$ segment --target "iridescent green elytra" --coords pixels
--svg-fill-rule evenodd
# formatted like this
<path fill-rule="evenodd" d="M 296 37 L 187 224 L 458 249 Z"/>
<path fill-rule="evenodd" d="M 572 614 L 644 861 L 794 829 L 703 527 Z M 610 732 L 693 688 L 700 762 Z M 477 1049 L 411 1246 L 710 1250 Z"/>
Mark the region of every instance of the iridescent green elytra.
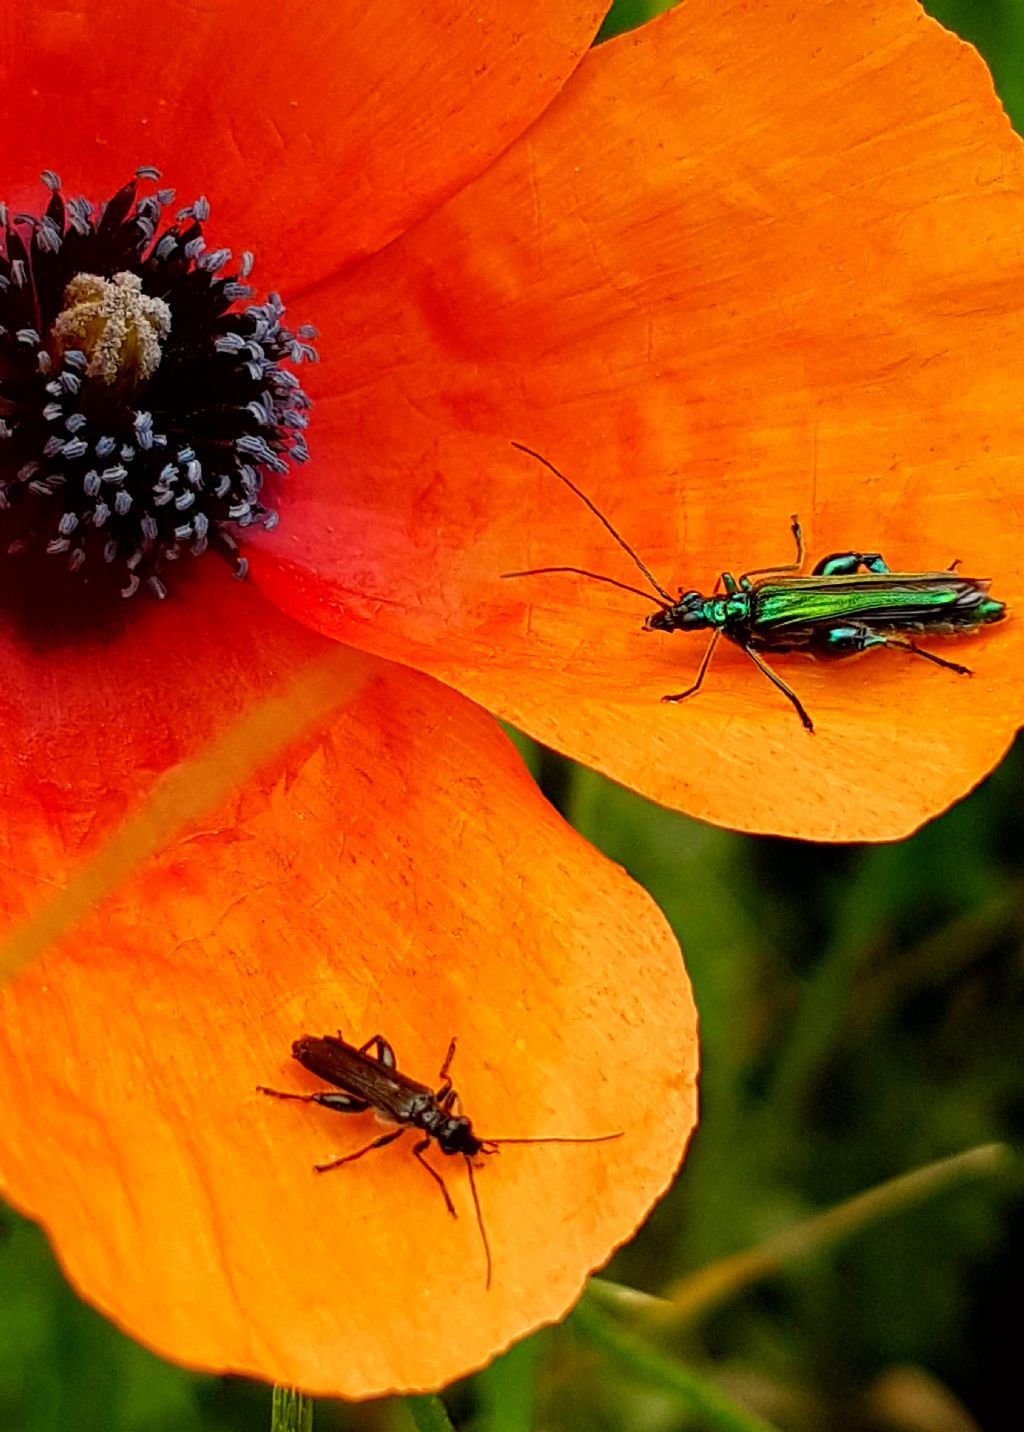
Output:
<path fill-rule="evenodd" d="M 792 564 L 749 571 L 737 577 L 721 572 L 710 597 L 691 590 L 672 598 L 589 498 L 545 458 L 516 442 L 516 447 L 541 461 L 591 509 L 644 575 L 656 596 L 611 578 L 572 567 L 553 567 L 503 574 L 512 577 L 567 571 L 619 587 L 655 602 L 661 610 L 645 619 L 644 629 L 669 632 L 707 629 L 714 632 L 692 685 L 678 694 L 663 696 L 663 702 L 680 702 L 699 691 L 717 642 L 722 636 L 740 647 L 792 704 L 805 728 L 813 734 L 814 724 L 794 691 L 762 660 L 759 651 L 799 651 L 819 659 L 838 659 L 881 647 L 898 648 L 962 675 L 971 675 L 970 669 L 924 650 L 904 634 L 950 636 L 967 634 L 1006 617 L 1006 605 L 988 596 L 989 580 L 956 576 L 956 562 L 948 571 L 916 573 L 892 572 L 878 552 L 837 552 L 824 557 L 807 577 L 784 575 L 799 572 L 804 560 L 802 532 L 795 514 L 791 520 L 797 555 Z"/>

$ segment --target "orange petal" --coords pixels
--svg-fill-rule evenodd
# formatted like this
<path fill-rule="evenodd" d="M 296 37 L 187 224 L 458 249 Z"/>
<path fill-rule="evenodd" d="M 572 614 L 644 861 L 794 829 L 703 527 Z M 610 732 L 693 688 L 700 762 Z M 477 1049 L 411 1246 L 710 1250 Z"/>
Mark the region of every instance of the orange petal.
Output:
<path fill-rule="evenodd" d="M 387 5 L 308 3 L 268 9 L 258 17 L 237 0 L 209 0 L 200 10 L 183 0 L 164 0 L 156 31 L 151 3 L 68 5 L 43 0 L 11 6 L 6 45 L 0 46 L 1 196 L 22 208 L 43 167 L 58 171 L 72 192 L 103 200 L 142 163 L 158 165 L 186 203 L 201 192 L 213 201 L 216 243 L 256 248 L 262 281 L 291 290 L 383 245 L 484 169 L 549 103 L 586 49 L 607 6 L 602 0 L 527 0 L 513 7 L 491 0 L 469 6 L 421 0 L 388 0 Z"/>
<path fill-rule="evenodd" d="M 0 995 L 0 1175 L 11 1200 L 45 1224 L 74 1285 L 125 1329 L 166 1355 L 204 1368 L 240 1371 L 330 1394 L 356 1396 L 439 1385 L 478 1366 L 515 1338 L 565 1312 L 587 1276 L 634 1228 L 670 1179 L 695 1118 L 696 1027 L 688 986 L 671 932 L 648 897 L 569 829 L 537 793 L 509 742 L 487 715 L 425 677 L 355 657 L 363 680 L 346 702 L 167 845 Z M 86 658 L 42 653 L 22 659 L 3 691 L 9 852 L 0 889 L 8 925 L 45 903 L 106 842 L 168 764 L 189 759 L 234 719 L 237 703 L 285 690 L 325 644 L 268 610 L 254 592 L 225 579 L 220 588 L 183 585 L 171 603 L 146 608 L 122 639 Z M 319 1179 L 311 1165 L 357 1148 L 380 1131 L 371 1119 L 265 1098 L 256 1085 L 306 1092 L 321 1086 L 288 1057 L 293 1038 L 341 1030 L 356 1043 L 382 1032 L 412 1077 L 433 1084 L 450 1038 L 457 1035 L 456 1084 L 479 1133 L 498 1137 L 624 1133 L 611 1144 L 509 1147 L 482 1161 L 476 1180 L 494 1262 L 493 1288 L 485 1289 L 484 1256 L 462 1161 L 433 1152 L 460 1215 L 454 1222 L 405 1141 Z M 137 690 L 122 678 L 137 660 Z"/>
<path fill-rule="evenodd" d="M 812 0 L 779 6 L 690 0 L 659 21 L 593 52 L 540 122 L 467 192 L 324 295 L 325 337 L 315 468 L 255 565 L 260 585 L 304 621 L 357 645 L 422 666 L 543 739 L 661 801 L 727 825 L 827 839 L 883 839 L 902 835 L 967 790 L 1001 756 L 1021 718 L 1024 629 L 1016 619 L 939 650 L 976 669 L 973 682 L 893 651 L 830 666 L 781 655 L 774 663 L 817 721 L 811 739 L 787 702 L 738 650 L 722 645 L 698 699 L 670 708 L 657 700 L 693 682 L 705 642 L 642 633 L 645 600 L 564 575 L 503 582 L 506 571 L 565 563 L 643 586 L 643 577 L 595 518 L 538 463 L 510 449 L 514 439 L 539 450 L 585 489 L 671 591 L 681 584 L 708 591 L 723 567 L 735 572 L 791 560 L 790 513 L 801 515 L 812 560 L 837 549 L 881 550 L 895 569 L 941 570 L 955 557 L 1012 604 L 1021 585 L 1023 421 L 1018 313 L 1024 305 L 1024 169 L 1021 152 L 978 57 L 906 0 L 868 0 L 824 6 Z"/>

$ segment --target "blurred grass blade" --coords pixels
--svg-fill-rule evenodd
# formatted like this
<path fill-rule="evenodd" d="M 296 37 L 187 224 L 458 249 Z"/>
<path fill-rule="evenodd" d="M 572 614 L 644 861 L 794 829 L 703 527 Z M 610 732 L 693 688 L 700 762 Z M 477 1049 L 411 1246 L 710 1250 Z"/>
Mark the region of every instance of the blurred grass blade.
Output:
<path fill-rule="evenodd" d="M 273 1387 L 271 1423 L 271 1432 L 313 1432 L 313 1401 L 297 1389 L 279 1386 Z"/>
<path fill-rule="evenodd" d="M 454 1425 L 441 1398 L 433 1394 L 408 1397 L 402 1400 L 401 1405 L 407 1411 L 408 1416 L 417 1432 L 454 1432 Z"/>
<path fill-rule="evenodd" d="M 477 1397 L 477 1406 L 473 1424 L 475 1432 L 530 1432 L 534 1425 L 537 1373 L 540 1354 L 541 1338 L 540 1334 L 524 1339 L 476 1375 L 474 1385 Z"/>
<path fill-rule="evenodd" d="M 590 1342 L 615 1358 L 623 1368 L 631 1372 L 648 1387 L 666 1394 L 680 1407 L 702 1418 L 701 1427 L 709 1432 L 778 1432 L 774 1426 L 741 1406 L 716 1386 L 678 1362 L 652 1347 L 640 1337 L 621 1328 L 614 1320 L 599 1309 L 588 1294 L 572 1314 L 569 1322 Z"/>
<path fill-rule="evenodd" d="M 608 1279 L 592 1277 L 588 1286 L 589 1291 L 595 1301 L 613 1311 L 629 1314 L 671 1310 L 674 1305 L 665 1297 L 654 1295 Z"/>
<path fill-rule="evenodd" d="M 717 1261 L 679 1280 L 668 1289 L 665 1300 L 650 1300 L 645 1309 L 660 1324 L 677 1325 L 701 1316 L 751 1283 L 773 1273 L 790 1262 L 850 1236 L 871 1223 L 904 1210 L 964 1180 L 997 1173 L 1011 1162 L 1010 1150 L 1004 1144 L 987 1144 L 933 1163 L 890 1180 L 778 1234 L 754 1248 Z"/>

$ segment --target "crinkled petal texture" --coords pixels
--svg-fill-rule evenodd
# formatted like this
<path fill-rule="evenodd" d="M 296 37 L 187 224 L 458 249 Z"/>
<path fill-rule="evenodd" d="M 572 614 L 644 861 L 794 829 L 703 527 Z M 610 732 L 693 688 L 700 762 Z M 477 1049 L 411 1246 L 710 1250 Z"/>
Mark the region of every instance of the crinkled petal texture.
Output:
<path fill-rule="evenodd" d="M 426 677 L 343 651 L 280 615 L 228 576 L 146 607 L 109 646 L 34 650 L 4 635 L 0 769 L 5 811 L 0 889 L 6 928 L 22 926 L 97 862 L 161 773 L 194 760 L 212 782 L 210 745 L 254 706 L 277 700 L 284 714 L 311 662 L 336 663 L 335 697 L 304 732 L 140 866 L 127 862 L 118 886 L 0 995 L 0 1176 L 12 1200 L 46 1225 L 73 1283 L 122 1326 L 166 1355 L 206 1368 L 238 1370 L 325 1393 L 359 1396 L 439 1385 L 479 1365 L 519 1335 L 566 1312 L 593 1267 L 629 1235 L 671 1178 L 695 1118 L 696 1020 L 677 945 L 649 897 L 568 828 L 535 790 L 513 748 L 489 716 Z M 402 1070 L 434 1087 L 450 1038 L 459 1039 L 452 1075 L 478 1134 L 499 1137 L 624 1135 L 611 1143 L 507 1147 L 481 1161 L 475 1178 L 494 1263 L 490 1291 L 463 1158 L 427 1153 L 459 1211 L 455 1220 L 405 1139 L 322 1177 L 312 1165 L 359 1148 L 382 1131 L 373 1119 L 265 1097 L 256 1085 L 307 1093 L 324 1086 L 289 1058 L 294 1037 L 340 1032 L 357 1044 L 380 1032 L 394 1045 Z"/>
<path fill-rule="evenodd" d="M 405 237 L 319 294 L 325 339 L 314 470 L 253 563 L 262 587 L 305 622 L 369 650 L 420 665 L 546 741 L 664 802 L 736 827 L 831 839 L 898 837 L 966 791 L 1000 756 L 1021 718 L 1024 630 L 1013 612 L 1022 566 L 1024 379 L 1019 316 L 1024 303 L 1024 165 L 980 59 L 907 0 L 794 0 L 784 5 L 691 0 L 657 22 L 592 52 L 554 105 L 486 174 Z M 563 563 L 644 587 L 644 578 L 582 503 L 512 441 L 537 449 L 584 488 L 667 587 L 710 591 L 717 575 L 792 561 L 791 513 L 802 518 L 811 561 L 836 550 L 881 551 L 895 570 L 937 570 L 957 560 L 1011 606 L 1011 619 L 972 637 L 923 644 L 975 670 L 971 681 L 900 651 L 824 665 L 789 654 L 769 659 L 811 712 L 818 734 L 805 734 L 791 706 L 740 650 L 721 642 L 698 697 L 678 706 L 658 702 L 694 681 L 707 634 L 647 634 L 645 599 L 566 574 L 503 580 L 503 572 Z"/>
<path fill-rule="evenodd" d="M 601 0 L 524 0 L 511 6 L 501 0 L 392 0 L 376 5 L 357 0 L 285 0 L 260 15 L 236 0 L 162 0 L 156 31 L 153 6 L 141 0 L 104 4 L 91 0 L 8 0 L 0 14 L 0 195 L 17 209 L 44 167 L 58 171 L 72 191 L 99 200 L 124 183 L 138 163 L 158 165 L 187 204 L 199 192 L 213 201 L 219 243 L 257 249 L 262 282 L 289 292 L 384 244 L 487 166 L 549 103 L 585 50 L 607 5 Z"/>

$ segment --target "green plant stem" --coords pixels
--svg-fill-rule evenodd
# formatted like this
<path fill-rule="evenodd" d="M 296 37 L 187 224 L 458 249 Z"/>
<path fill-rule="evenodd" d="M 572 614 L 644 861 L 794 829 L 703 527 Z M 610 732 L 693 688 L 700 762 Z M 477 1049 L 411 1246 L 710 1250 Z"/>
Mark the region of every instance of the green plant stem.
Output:
<path fill-rule="evenodd" d="M 542 1334 L 538 1334 L 519 1343 L 480 1372 L 475 1379 L 476 1405 L 474 1419 L 474 1432 L 530 1432 L 534 1425 L 537 1377 Z"/>
<path fill-rule="evenodd" d="M 417 1432 L 454 1432 L 454 1425 L 441 1398 L 433 1394 L 409 1397 L 403 1400 L 402 1405 L 407 1411 L 410 1419 Z"/>
<path fill-rule="evenodd" d="M 1011 1155 L 1005 1144 L 987 1144 L 938 1161 L 888 1181 L 776 1235 L 753 1248 L 719 1260 L 676 1282 L 667 1291 L 666 1300 L 648 1304 L 643 1311 L 660 1326 L 676 1326 L 702 1316 L 717 1304 L 797 1258 L 814 1253 L 880 1219 L 899 1212 L 967 1178 L 997 1173 L 1008 1165 Z"/>
<path fill-rule="evenodd" d="M 656 1349 L 634 1333 L 624 1330 L 586 1296 L 571 1316 L 570 1323 L 592 1343 L 613 1356 L 620 1365 L 648 1385 L 664 1392 L 683 1408 L 702 1417 L 707 1428 L 720 1432 L 777 1432 L 773 1425 L 741 1406 L 716 1386 Z"/>
<path fill-rule="evenodd" d="M 295 1388 L 276 1386 L 273 1389 L 271 1423 L 271 1432 L 312 1432 L 313 1424 L 313 1400 Z"/>

